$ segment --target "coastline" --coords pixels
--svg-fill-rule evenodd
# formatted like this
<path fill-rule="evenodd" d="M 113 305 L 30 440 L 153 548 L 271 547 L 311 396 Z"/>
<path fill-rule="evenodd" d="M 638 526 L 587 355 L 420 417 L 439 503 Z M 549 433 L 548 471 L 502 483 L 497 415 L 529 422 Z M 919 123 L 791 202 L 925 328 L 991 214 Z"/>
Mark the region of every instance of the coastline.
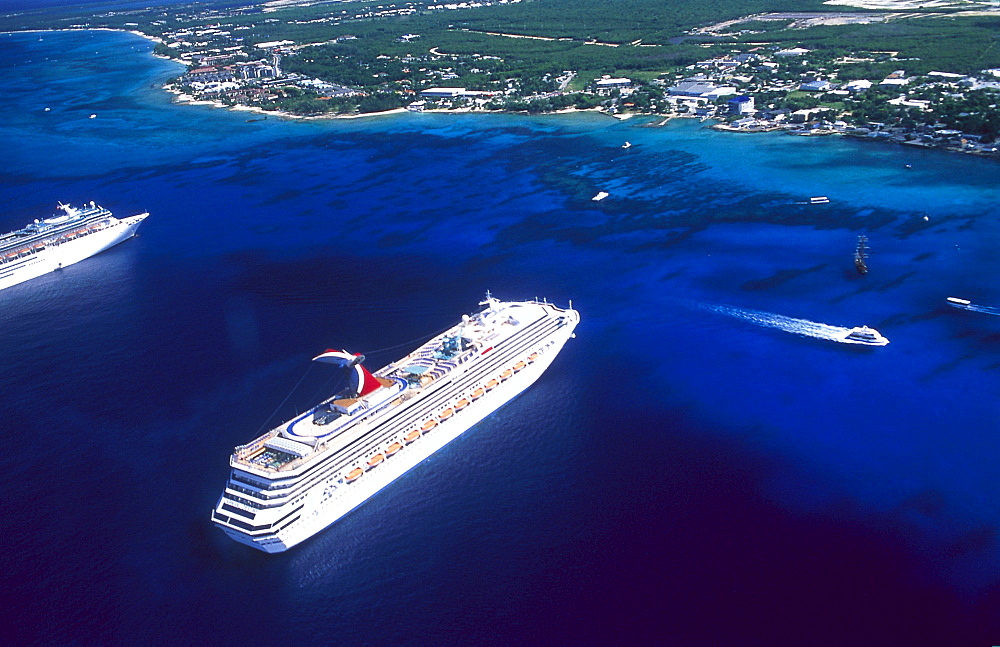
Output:
<path fill-rule="evenodd" d="M 848 137 L 860 141 L 913 147 L 928 150 L 936 150 L 951 153 L 958 153 L 996 161 L 1000 160 L 1000 154 L 971 149 L 966 149 L 947 142 L 920 142 L 884 136 L 876 137 L 865 133 L 828 129 L 819 130 L 808 132 L 799 132 L 799 125 L 785 124 L 770 125 L 761 127 L 737 128 L 725 123 L 715 123 L 710 126 L 711 129 L 720 132 L 749 135 L 771 132 L 783 132 L 789 135 L 812 137 L 822 137 L 829 136 Z"/>
<path fill-rule="evenodd" d="M 281 110 L 268 110 L 255 106 L 240 104 L 230 105 L 218 100 L 197 99 L 174 88 L 161 85 L 160 89 L 174 95 L 173 104 L 199 105 L 295 120 L 326 120 L 389 116 L 411 112 L 407 107 L 367 113 L 300 115 Z M 824 131 L 820 133 L 807 133 L 814 135 L 832 135 L 847 136 L 860 140 L 911 146 L 934 150 L 970 155 L 983 159 L 1000 160 L 1000 153 L 966 149 L 945 143 L 916 143 L 909 141 L 900 141 L 894 138 L 876 138 L 850 132 Z M 612 117 L 621 122 L 636 117 L 645 116 L 663 119 L 660 123 L 650 125 L 663 126 L 672 118 L 699 118 L 695 115 L 676 114 L 613 113 L 599 107 L 584 109 L 570 107 L 538 114 L 539 116 L 588 112 L 594 112 Z M 73 32 L 78 31 L 99 31 L 128 33 L 148 40 L 157 44 L 163 44 L 163 39 L 135 30 L 117 29 L 106 27 L 82 27 L 77 28 L 33 29 L 1 31 L 0 34 Z M 716 131 L 743 134 L 753 134 L 778 131 L 794 134 L 793 129 L 782 125 L 760 128 L 734 128 L 725 123 L 717 122 L 708 127 Z M 454 109 L 435 109 L 416 111 L 420 112 L 454 114 L 508 114 L 517 115 L 526 113 L 497 110 L 477 110 L 469 108 Z M 175 59 L 150 51 L 152 57 L 185 65 Z"/>
<path fill-rule="evenodd" d="M 162 45 L 164 41 L 158 37 L 152 36 L 136 30 L 131 30 L 117 29 L 106 27 L 82 27 L 80 28 L 64 28 L 42 29 L 30 29 L 6 31 L 0 31 L 0 35 L 7 34 L 32 33 L 49 33 L 68 32 L 91 31 L 101 31 L 125 33 L 133 34 Z M 169 58 L 163 56 L 156 55 L 161 58 Z"/>
<path fill-rule="evenodd" d="M 171 103 L 177 105 L 197 105 L 230 110 L 236 112 L 244 112 L 297 120 L 353 119 L 368 117 L 383 116 L 410 112 L 404 107 L 383 111 L 367 113 L 345 114 L 299 115 L 279 110 L 267 110 L 261 107 L 242 104 L 230 105 L 217 100 L 197 99 L 174 88 L 161 86 L 162 90 L 175 96 Z"/>

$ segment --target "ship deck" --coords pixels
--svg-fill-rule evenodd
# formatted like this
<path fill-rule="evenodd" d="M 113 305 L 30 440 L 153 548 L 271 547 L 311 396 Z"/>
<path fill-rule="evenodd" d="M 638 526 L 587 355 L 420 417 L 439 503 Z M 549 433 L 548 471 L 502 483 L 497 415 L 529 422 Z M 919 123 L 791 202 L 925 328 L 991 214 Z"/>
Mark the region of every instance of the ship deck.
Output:
<path fill-rule="evenodd" d="M 113 217 L 110 211 L 98 206 L 73 210 L 72 215 L 35 222 L 22 229 L 9 232 L 0 236 L 0 264 L 14 261 L 39 252 L 50 246 L 55 246 L 95 233 L 109 225 L 107 221 Z"/>
<path fill-rule="evenodd" d="M 354 440 L 365 436 L 369 428 L 393 410 L 433 389 L 460 366 L 480 353 L 484 354 L 515 332 L 520 324 L 505 308 L 497 312 L 487 311 L 467 320 L 432 338 L 404 357 L 372 373 L 386 386 L 394 382 L 405 382 L 405 387 L 387 400 L 369 408 L 362 407 L 354 413 L 340 415 L 333 420 L 344 419 L 344 424 L 337 425 L 317 424 L 318 418 L 334 404 L 344 404 L 345 394 L 340 392 L 321 402 L 307 412 L 274 428 L 250 443 L 235 448 L 231 462 L 233 466 L 268 475 L 287 473 L 330 451 L 334 451 Z M 316 438 L 313 446 L 304 445 L 301 440 L 308 437 Z M 355 403 L 356 398 L 346 398 Z"/>

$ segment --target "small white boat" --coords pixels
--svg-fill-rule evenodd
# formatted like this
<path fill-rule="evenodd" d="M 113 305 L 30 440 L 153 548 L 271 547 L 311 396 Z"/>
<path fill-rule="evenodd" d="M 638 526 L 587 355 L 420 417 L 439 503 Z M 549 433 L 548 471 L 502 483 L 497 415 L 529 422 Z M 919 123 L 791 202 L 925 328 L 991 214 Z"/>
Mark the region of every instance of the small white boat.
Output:
<path fill-rule="evenodd" d="M 825 196 L 818 196 L 814 197 L 811 197 L 809 201 L 810 204 L 825 204 L 830 202 L 829 198 Z"/>
<path fill-rule="evenodd" d="M 97 115 L 96 114 L 92 114 L 88 117 L 91 119 L 93 119 L 97 117 Z"/>
<path fill-rule="evenodd" d="M 601 191 L 592 198 L 592 201 L 600 201 L 608 197 L 609 193 L 602 191 Z"/>
<path fill-rule="evenodd" d="M 621 148 L 623 149 L 627 149 L 631 147 L 631 143 L 628 141 L 626 141 L 622 146 Z"/>
<path fill-rule="evenodd" d="M 947 300 L 949 303 L 953 304 L 966 306 L 971 304 L 971 301 L 964 299 L 953 297 L 948 297 Z"/>
<path fill-rule="evenodd" d="M 874 329 L 864 326 L 852 328 L 841 341 L 845 343 L 849 343 L 878 346 L 883 346 L 889 343 L 889 340 Z"/>

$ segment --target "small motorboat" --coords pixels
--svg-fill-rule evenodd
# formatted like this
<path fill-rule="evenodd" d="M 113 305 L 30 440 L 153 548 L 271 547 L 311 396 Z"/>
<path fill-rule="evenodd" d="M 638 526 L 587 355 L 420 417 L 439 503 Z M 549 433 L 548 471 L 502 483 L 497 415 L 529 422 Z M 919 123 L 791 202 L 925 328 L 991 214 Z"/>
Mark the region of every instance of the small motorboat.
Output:
<path fill-rule="evenodd" d="M 947 297 L 947 301 L 952 304 L 967 306 L 971 304 L 971 301 L 964 299 L 953 297 Z"/>
<path fill-rule="evenodd" d="M 599 201 L 603 200 L 609 196 L 611 194 L 607 193 L 609 192 L 601 191 L 591 198 L 593 202 L 594 201 Z"/>
<path fill-rule="evenodd" d="M 889 343 L 889 340 L 874 329 L 864 326 L 852 328 L 841 341 L 848 343 L 878 346 L 883 346 Z"/>

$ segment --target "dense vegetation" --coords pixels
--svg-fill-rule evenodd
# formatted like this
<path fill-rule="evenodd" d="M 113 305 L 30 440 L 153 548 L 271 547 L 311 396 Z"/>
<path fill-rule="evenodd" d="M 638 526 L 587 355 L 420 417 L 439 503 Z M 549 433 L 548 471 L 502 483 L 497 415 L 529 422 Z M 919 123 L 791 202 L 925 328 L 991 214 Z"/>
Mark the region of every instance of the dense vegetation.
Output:
<path fill-rule="evenodd" d="M 599 75 L 627 76 L 642 84 L 624 106 L 635 111 L 654 110 L 662 91 L 647 84 L 654 78 L 685 73 L 684 66 L 723 53 L 800 46 L 813 50 L 801 64 L 788 60 L 774 77 L 755 71 L 761 79 L 794 81 L 815 68 L 841 80 L 882 78 L 898 68 L 913 76 L 935 70 L 965 74 L 1000 66 L 1000 16 L 962 14 L 952 11 L 912 11 L 907 18 L 864 24 L 794 28 L 790 17 L 776 21 L 752 19 L 729 28 L 728 35 L 700 34 L 690 30 L 765 12 L 852 12 L 850 7 L 827 5 L 821 0 L 524 0 L 520 3 L 456 10 L 428 9 L 429 0 L 329 2 L 262 13 L 259 6 L 212 0 L 184 5 L 122 10 L 77 6 L 0 15 L 0 30 L 81 26 L 136 29 L 153 36 L 220 23 L 232 34 L 204 47 L 220 51 L 236 37 L 244 45 L 289 39 L 300 45 L 314 44 L 282 59 L 282 69 L 360 89 L 361 95 L 322 97 L 291 86 L 274 88 L 265 106 L 302 114 L 382 110 L 407 104 L 424 88 L 443 85 L 498 92 L 487 107 L 531 112 L 597 105 L 602 99 L 578 92 Z M 956 98 L 941 97 L 926 115 L 885 105 L 889 95 L 875 90 L 859 101 L 846 102 L 809 93 L 772 93 L 761 87 L 757 105 L 794 109 L 825 105 L 853 111 L 856 117 L 876 121 L 889 119 L 907 125 L 943 124 L 993 138 L 1000 131 L 993 93 L 985 92 L 968 107 Z M 563 95 L 553 94 L 566 70 L 576 72 Z M 376 12 L 414 6 L 419 11 L 410 15 L 380 16 Z M 156 52 L 175 57 L 179 51 L 160 45 Z"/>
<path fill-rule="evenodd" d="M 481 53 L 501 57 L 525 76 L 561 69 L 592 70 L 662 70 L 706 55 L 705 44 L 720 49 L 763 42 L 835 51 L 881 50 L 898 51 L 900 58 L 918 59 L 912 66 L 915 73 L 934 69 L 961 72 L 1000 66 L 1000 17 L 942 15 L 919 17 L 874 24 L 787 29 L 788 22 L 749 22 L 738 28 L 758 32 L 725 38 L 684 35 L 688 29 L 764 12 L 850 12 L 850 7 L 826 5 L 822 0 L 548 0 L 525 0 L 519 3 L 460 10 L 427 10 L 424 1 L 415 5 L 423 10 L 413 15 L 382 18 L 365 16 L 367 8 L 405 6 L 371 1 L 324 3 L 264 14 L 258 9 L 230 0 L 155 8 L 95 12 L 93 5 L 21 12 L 0 16 L 0 30 L 86 25 L 138 29 L 155 36 L 184 26 L 210 23 L 213 16 L 223 16 L 226 25 L 253 27 L 242 35 L 250 43 L 289 39 L 301 43 L 319 43 L 350 34 L 366 41 L 362 55 L 377 51 L 391 56 L 408 49 L 416 55 L 434 46 L 453 54 Z M 501 38 L 473 32 L 507 33 L 573 40 L 568 42 Z M 406 32 L 422 34 L 420 40 L 397 47 L 393 39 Z M 582 46 L 588 39 L 621 45 L 641 41 L 642 47 Z M 337 21 L 314 22 L 325 18 Z"/>
<path fill-rule="evenodd" d="M 766 41 L 782 46 L 800 46 L 810 49 L 819 49 L 832 54 L 846 55 L 860 51 L 897 51 L 897 58 L 906 60 L 906 71 L 919 74 L 935 70 L 967 74 L 987 68 L 1000 67 L 1000 16 L 966 16 L 944 15 L 863 25 L 823 26 L 802 30 L 789 30 L 767 33 Z M 740 38 L 747 42 L 761 40 L 760 34 Z"/>

